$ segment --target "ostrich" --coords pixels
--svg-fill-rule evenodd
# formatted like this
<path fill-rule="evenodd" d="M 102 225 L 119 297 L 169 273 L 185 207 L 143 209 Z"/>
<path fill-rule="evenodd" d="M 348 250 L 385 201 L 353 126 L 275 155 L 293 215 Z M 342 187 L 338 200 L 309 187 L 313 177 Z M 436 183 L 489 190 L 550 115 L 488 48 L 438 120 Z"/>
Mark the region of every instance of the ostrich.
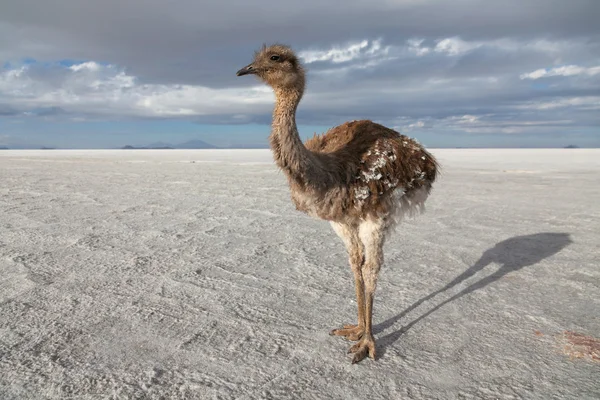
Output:
<path fill-rule="evenodd" d="M 276 98 L 269 140 L 276 164 L 287 176 L 292 200 L 297 209 L 311 216 L 329 221 L 347 248 L 351 268 L 354 275 L 358 314 L 357 324 L 335 329 L 329 333 L 357 342 L 348 351 L 353 354 L 352 363 L 357 363 L 367 357 L 376 359 L 376 348 L 372 330 L 373 303 L 378 274 L 383 261 L 383 247 L 386 237 L 402 217 L 424 211 L 424 205 L 437 174 L 438 164 L 434 157 L 414 140 L 386 127 L 368 120 L 351 121 L 333 128 L 322 135 L 313 137 L 303 144 L 298 133 L 295 118 L 296 111 L 305 89 L 305 74 L 302 66 L 292 49 L 285 45 L 264 46 L 255 53 L 253 62 L 237 72 L 237 76 L 252 74 L 273 88 Z"/>

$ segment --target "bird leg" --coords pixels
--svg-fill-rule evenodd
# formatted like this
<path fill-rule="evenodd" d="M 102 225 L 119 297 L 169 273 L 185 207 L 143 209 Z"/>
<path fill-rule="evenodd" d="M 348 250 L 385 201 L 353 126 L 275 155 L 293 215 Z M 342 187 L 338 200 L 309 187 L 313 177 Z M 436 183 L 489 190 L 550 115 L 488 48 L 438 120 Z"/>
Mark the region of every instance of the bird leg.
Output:
<path fill-rule="evenodd" d="M 336 232 L 344 242 L 347 248 L 349 256 L 349 262 L 354 275 L 357 300 L 358 321 L 356 325 L 344 325 L 343 328 L 331 330 L 330 335 L 341 336 L 349 340 L 354 341 L 358 340 L 363 336 L 365 327 L 365 293 L 363 277 L 361 271 L 364 259 L 362 244 L 358 236 L 358 232 L 356 228 L 351 226 L 332 222 L 332 226 Z"/>
<path fill-rule="evenodd" d="M 359 226 L 359 236 L 364 246 L 365 256 L 364 264 L 362 268 L 362 277 L 364 282 L 365 294 L 365 303 L 364 320 L 365 322 L 364 333 L 358 342 L 350 348 L 349 353 L 354 353 L 352 364 L 359 362 L 367 356 L 375 360 L 376 354 L 375 342 L 372 332 L 372 324 L 373 304 L 378 274 L 383 261 L 384 224 L 382 220 L 370 220 L 363 223 Z"/>
<path fill-rule="evenodd" d="M 362 266 L 362 253 L 359 260 L 355 254 L 350 256 L 351 260 L 351 267 L 354 274 L 355 282 L 355 288 L 357 299 L 357 308 L 358 320 L 357 325 L 346 325 L 341 329 L 335 329 L 329 333 L 332 335 L 343 336 L 349 340 L 354 341 L 358 340 L 363 336 L 365 327 L 365 292 L 364 283 L 361 270 Z"/>

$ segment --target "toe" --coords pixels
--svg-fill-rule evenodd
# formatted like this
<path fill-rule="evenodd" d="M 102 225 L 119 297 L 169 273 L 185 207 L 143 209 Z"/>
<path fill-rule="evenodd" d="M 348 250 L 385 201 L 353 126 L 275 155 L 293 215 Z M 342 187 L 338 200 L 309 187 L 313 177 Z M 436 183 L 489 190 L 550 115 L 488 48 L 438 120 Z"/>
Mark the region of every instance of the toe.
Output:
<path fill-rule="evenodd" d="M 359 362 L 364 359 L 367 353 L 367 349 L 366 347 L 362 347 L 355 352 L 352 360 L 352 364 L 358 363 Z"/>
<path fill-rule="evenodd" d="M 374 360 L 376 359 L 376 351 L 375 342 L 372 336 L 364 337 L 358 342 L 348 349 L 348 353 L 354 353 L 352 360 L 352 364 L 359 362 L 364 359 L 367 355 Z"/>
<path fill-rule="evenodd" d="M 335 329 L 329 332 L 330 335 L 335 336 L 341 336 L 347 339 L 352 341 L 356 341 L 363 337 L 364 330 L 360 326 L 352 325 L 345 325 L 344 328 L 339 329 Z"/>
<path fill-rule="evenodd" d="M 329 334 L 333 336 L 347 336 L 348 334 L 347 330 L 345 329 L 333 329 Z"/>
<path fill-rule="evenodd" d="M 348 353 L 355 353 L 361 348 L 362 344 L 363 343 L 359 342 L 350 347 L 350 350 L 349 348 Z"/>
<path fill-rule="evenodd" d="M 368 347 L 368 354 L 371 359 L 375 360 L 376 358 L 376 352 L 375 343 L 373 342 L 371 342 Z"/>

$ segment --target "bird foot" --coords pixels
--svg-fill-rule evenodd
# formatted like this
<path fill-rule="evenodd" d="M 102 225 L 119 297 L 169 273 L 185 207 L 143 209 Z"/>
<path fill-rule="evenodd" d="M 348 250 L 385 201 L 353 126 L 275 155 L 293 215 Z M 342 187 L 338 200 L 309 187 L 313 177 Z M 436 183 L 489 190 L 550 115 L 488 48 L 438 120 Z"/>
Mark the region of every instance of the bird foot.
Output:
<path fill-rule="evenodd" d="M 349 349 L 348 353 L 354 353 L 352 360 L 352 364 L 358 363 L 362 360 L 368 355 L 371 359 L 375 360 L 376 356 L 376 352 L 375 341 L 372 335 L 364 335 L 359 342 L 355 344 Z"/>
<path fill-rule="evenodd" d="M 364 333 L 364 328 L 360 326 L 354 325 L 344 325 L 343 328 L 330 331 L 330 335 L 335 336 L 344 336 L 347 340 L 356 341 L 362 338 Z"/>

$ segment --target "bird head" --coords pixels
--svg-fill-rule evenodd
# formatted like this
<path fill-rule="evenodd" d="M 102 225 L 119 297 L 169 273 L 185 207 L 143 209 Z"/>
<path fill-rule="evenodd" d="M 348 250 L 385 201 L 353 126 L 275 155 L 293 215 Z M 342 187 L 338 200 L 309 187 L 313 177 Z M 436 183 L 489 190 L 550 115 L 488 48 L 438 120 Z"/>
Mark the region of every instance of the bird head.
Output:
<path fill-rule="evenodd" d="M 239 70 L 236 74 L 238 76 L 253 74 L 267 84 L 276 89 L 302 89 L 304 85 L 304 71 L 302 66 L 297 57 L 290 47 L 279 44 L 268 46 L 264 45 L 261 49 L 255 52 L 254 59 L 250 64 Z"/>

